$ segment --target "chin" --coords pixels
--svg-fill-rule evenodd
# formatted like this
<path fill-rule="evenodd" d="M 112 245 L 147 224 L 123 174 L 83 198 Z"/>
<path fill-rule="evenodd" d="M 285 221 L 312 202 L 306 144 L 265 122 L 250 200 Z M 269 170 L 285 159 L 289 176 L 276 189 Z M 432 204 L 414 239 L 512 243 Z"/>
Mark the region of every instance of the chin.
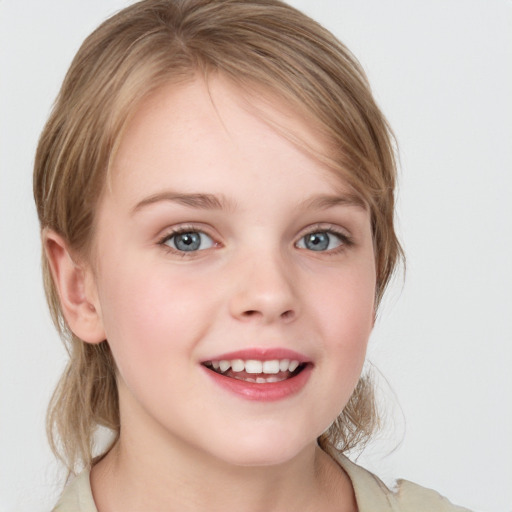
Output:
<path fill-rule="evenodd" d="M 289 462 L 304 452 L 307 448 L 316 446 L 316 438 L 307 440 L 301 434 L 300 439 L 286 432 L 286 435 L 275 433 L 261 432 L 257 434 L 249 434 L 230 439 L 228 449 L 224 450 L 222 454 L 217 453 L 217 456 L 229 464 L 237 466 L 250 467 L 257 467 L 281 465 Z"/>

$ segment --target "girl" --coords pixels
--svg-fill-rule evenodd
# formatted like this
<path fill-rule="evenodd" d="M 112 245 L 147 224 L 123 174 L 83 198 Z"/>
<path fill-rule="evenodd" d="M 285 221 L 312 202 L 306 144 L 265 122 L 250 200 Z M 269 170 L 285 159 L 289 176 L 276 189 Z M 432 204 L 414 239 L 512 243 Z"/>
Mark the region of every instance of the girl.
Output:
<path fill-rule="evenodd" d="M 45 286 L 54 320 L 68 346 L 70 360 L 49 407 L 48 423 L 51 445 L 72 472 L 85 468 L 65 491 L 55 511 L 277 510 L 382 511 L 460 510 L 434 492 L 403 481 L 393 493 L 374 476 L 349 461 L 343 453 L 369 439 L 377 422 L 370 381 L 361 374 L 368 339 L 382 295 L 402 253 L 393 228 L 395 169 L 392 140 L 388 126 L 371 95 L 363 71 L 345 47 L 316 23 L 278 0 L 145 0 L 125 9 L 101 25 L 85 42 L 74 59 L 35 155 L 34 191 L 42 231 Z M 109 448 L 93 457 L 94 434 L 99 425 L 115 433 Z"/>

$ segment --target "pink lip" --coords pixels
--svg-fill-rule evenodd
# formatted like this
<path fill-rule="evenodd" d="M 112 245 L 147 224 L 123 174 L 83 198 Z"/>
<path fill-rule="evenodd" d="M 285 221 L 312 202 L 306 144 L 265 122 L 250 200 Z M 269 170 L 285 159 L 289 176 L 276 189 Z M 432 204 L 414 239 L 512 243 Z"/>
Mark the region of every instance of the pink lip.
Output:
<path fill-rule="evenodd" d="M 247 400 L 260 401 L 275 401 L 287 398 L 299 392 L 306 384 L 312 372 L 313 365 L 308 364 L 302 371 L 295 376 L 279 382 L 269 383 L 255 383 L 234 379 L 215 372 L 202 365 L 202 368 L 215 383 L 225 389 Z"/>
<path fill-rule="evenodd" d="M 206 374 L 218 385 L 224 389 L 247 400 L 260 401 L 260 402 L 281 400 L 296 394 L 304 388 L 310 377 L 314 366 L 308 358 L 301 354 L 287 349 L 278 348 L 276 349 L 248 349 L 231 352 L 218 355 L 204 361 L 215 361 L 240 359 L 247 360 L 252 359 L 261 360 L 286 359 L 299 361 L 301 363 L 306 363 L 305 367 L 296 375 L 288 379 L 279 382 L 265 383 L 253 383 L 228 377 L 210 370 L 206 366 L 201 365 Z"/>
<path fill-rule="evenodd" d="M 239 359 L 247 360 L 252 359 L 264 361 L 270 360 L 281 359 L 297 360 L 301 363 L 311 362 L 307 357 L 297 352 L 288 349 L 280 348 L 252 348 L 250 349 L 245 349 L 222 354 L 204 360 L 203 362 L 210 361 L 230 360 Z"/>

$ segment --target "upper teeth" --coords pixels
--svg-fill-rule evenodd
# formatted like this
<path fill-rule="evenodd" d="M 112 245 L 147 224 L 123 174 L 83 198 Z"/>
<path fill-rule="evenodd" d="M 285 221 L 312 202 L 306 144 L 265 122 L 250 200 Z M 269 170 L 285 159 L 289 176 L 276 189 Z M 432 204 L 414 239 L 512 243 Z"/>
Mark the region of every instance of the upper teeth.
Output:
<path fill-rule="evenodd" d="M 211 361 L 210 363 L 213 368 L 222 372 L 226 372 L 230 367 L 233 372 L 240 372 L 244 371 L 250 374 L 258 374 L 262 373 L 269 374 L 275 374 L 287 371 L 292 372 L 296 370 L 300 363 L 296 360 L 283 359 L 269 360 L 264 361 L 251 359 L 249 360 L 236 359 L 232 360 L 225 360 Z"/>

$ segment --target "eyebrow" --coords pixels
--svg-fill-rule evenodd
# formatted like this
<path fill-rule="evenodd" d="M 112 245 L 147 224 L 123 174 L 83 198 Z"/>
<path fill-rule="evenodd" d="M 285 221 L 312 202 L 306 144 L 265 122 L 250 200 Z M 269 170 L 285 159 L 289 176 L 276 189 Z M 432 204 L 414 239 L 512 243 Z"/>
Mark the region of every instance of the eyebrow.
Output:
<path fill-rule="evenodd" d="M 166 191 L 164 192 L 158 193 L 145 198 L 135 205 L 131 212 L 133 214 L 150 205 L 160 202 L 175 202 L 192 208 L 208 210 L 215 209 L 219 210 L 232 208 L 235 205 L 224 197 L 206 193 L 179 193 L 171 191 Z"/>
<path fill-rule="evenodd" d="M 351 206 L 361 208 L 366 211 L 369 208 L 362 198 L 354 194 L 338 194 L 334 195 L 320 195 L 309 198 L 300 203 L 299 207 L 306 209 L 327 209 L 338 206 Z"/>
<path fill-rule="evenodd" d="M 159 202 L 175 202 L 191 208 L 206 210 L 220 210 L 235 209 L 235 203 L 229 200 L 222 195 L 218 196 L 213 194 L 205 193 L 179 193 L 171 191 L 165 191 L 147 197 L 136 204 L 131 211 L 132 215 L 146 207 Z M 367 205 L 359 196 L 352 194 L 337 194 L 335 195 L 320 195 L 309 198 L 303 201 L 298 205 L 299 209 L 327 209 L 338 206 L 353 206 L 367 210 Z"/>

